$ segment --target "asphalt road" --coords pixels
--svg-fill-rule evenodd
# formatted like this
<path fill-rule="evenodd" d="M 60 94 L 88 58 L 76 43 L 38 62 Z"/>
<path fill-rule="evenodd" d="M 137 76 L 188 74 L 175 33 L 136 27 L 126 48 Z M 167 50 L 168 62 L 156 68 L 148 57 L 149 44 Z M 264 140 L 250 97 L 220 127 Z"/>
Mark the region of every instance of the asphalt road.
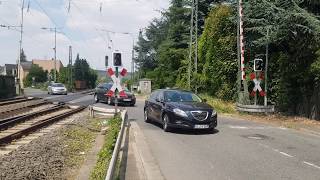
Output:
<path fill-rule="evenodd" d="M 167 180 L 269 180 L 286 179 L 295 180 L 320 180 L 320 137 L 289 129 L 251 122 L 250 121 L 218 117 L 218 127 L 216 133 L 212 134 L 207 134 L 206 132 L 184 131 L 177 131 L 169 133 L 165 133 L 159 124 L 147 123 L 143 122 L 143 101 L 138 101 L 136 107 L 128 107 L 129 119 L 137 122 L 144 134 L 151 151 L 159 166 L 162 173 Z"/>
<path fill-rule="evenodd" d="M 80 93 L 68 93 L 68 95 L 48 95 L 46 91 L 42 91 L 37 89 L 25 89 L 25 94 L 28 96 L 30 96 L 42 98 L 52 102 L 62 102 L 70 104 L 75 105 L 87 106 L 95 103 L 94 100 L 93 95 L 84 94 Z"/>

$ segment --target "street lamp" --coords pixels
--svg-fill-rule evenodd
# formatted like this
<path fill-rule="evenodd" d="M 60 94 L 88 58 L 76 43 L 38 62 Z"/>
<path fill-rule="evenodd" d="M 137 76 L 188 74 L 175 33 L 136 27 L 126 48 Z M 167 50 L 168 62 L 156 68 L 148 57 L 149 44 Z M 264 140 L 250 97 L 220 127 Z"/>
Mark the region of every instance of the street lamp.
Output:
<path fill-rule="evenodd" d="M 56 39 L 57 29 L 56 27 L 52 28 L 48 27 L 42 27 L 41 29 L 45 30 L 49 30 L 50 32 L 54 32 L 55 39 L 54 42 L 54 80 L 56 83 L 57 79 L 57 75 L 56 72 L 57 74 L 56 63 Z"/>

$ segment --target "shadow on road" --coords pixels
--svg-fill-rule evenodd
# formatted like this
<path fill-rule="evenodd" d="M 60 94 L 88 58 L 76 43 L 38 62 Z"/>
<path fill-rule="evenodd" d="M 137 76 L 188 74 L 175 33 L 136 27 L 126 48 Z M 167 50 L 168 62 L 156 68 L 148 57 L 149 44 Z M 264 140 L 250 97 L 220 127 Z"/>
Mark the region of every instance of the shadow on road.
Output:
<path fill-rule="evenodd" d="M 215 134 L 219 133 L 219 130 L 218 129 L 210 130 L 204 130 L 198 129 L 200 130 L 188 129 L 184 129 L 172 128 L 170 132 L 167 133 L 171 133 L 176 134 L 193 135 L 202 135 Z M 153 121 L 148 124 L 150 124 L 154 125 L 161 129 L 162 129 L 162 124 L 158 123 L 154 121 Z"/>

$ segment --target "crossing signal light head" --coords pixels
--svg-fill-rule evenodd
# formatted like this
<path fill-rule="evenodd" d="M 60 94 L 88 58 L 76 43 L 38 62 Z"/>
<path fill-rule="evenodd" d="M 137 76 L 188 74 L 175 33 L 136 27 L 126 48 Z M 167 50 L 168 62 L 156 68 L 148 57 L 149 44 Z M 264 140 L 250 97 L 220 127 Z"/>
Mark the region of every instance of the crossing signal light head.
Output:
<path fill-rule="evenodd" d="M 264 63 L 262 59 L 254 59 L 254 70 L 255 72 L 259 72 L 264 70 Z"/>
<path fill-rule="evenodd" d="M 108 67 L 108 56 L 105 56 L 105 66 Z"/>
<path fill-rule="evenodd" d="M 116 66 L 122 66 L 122 54 L 120 53 L 113 53 L 113 65 Z"/>

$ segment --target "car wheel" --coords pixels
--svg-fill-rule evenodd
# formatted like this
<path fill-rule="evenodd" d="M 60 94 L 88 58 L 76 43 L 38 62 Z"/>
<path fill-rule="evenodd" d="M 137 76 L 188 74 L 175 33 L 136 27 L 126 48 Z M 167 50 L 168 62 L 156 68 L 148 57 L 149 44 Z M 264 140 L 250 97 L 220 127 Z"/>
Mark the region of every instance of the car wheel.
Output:
<path fill-rule="evenodd" d="M 164 114 L 163 117 L 163 129 L 165 132 L 169 132 L 170 131 L 170 127 L 168 126 L 169 118 L 167 114 Z"/>
<path fill-rule="evenodd" d="M 148 112 L 146 108 L 144 111 L 144 121 L 147 123 L 151 122 L 148 116 Z"/>
<path fill-rule="evenodd" d="M 99 101 L 98 96 L 97 98 L 97 94 L 95 94 L 94 97 L 95 102 L 98 103 Z"/>

